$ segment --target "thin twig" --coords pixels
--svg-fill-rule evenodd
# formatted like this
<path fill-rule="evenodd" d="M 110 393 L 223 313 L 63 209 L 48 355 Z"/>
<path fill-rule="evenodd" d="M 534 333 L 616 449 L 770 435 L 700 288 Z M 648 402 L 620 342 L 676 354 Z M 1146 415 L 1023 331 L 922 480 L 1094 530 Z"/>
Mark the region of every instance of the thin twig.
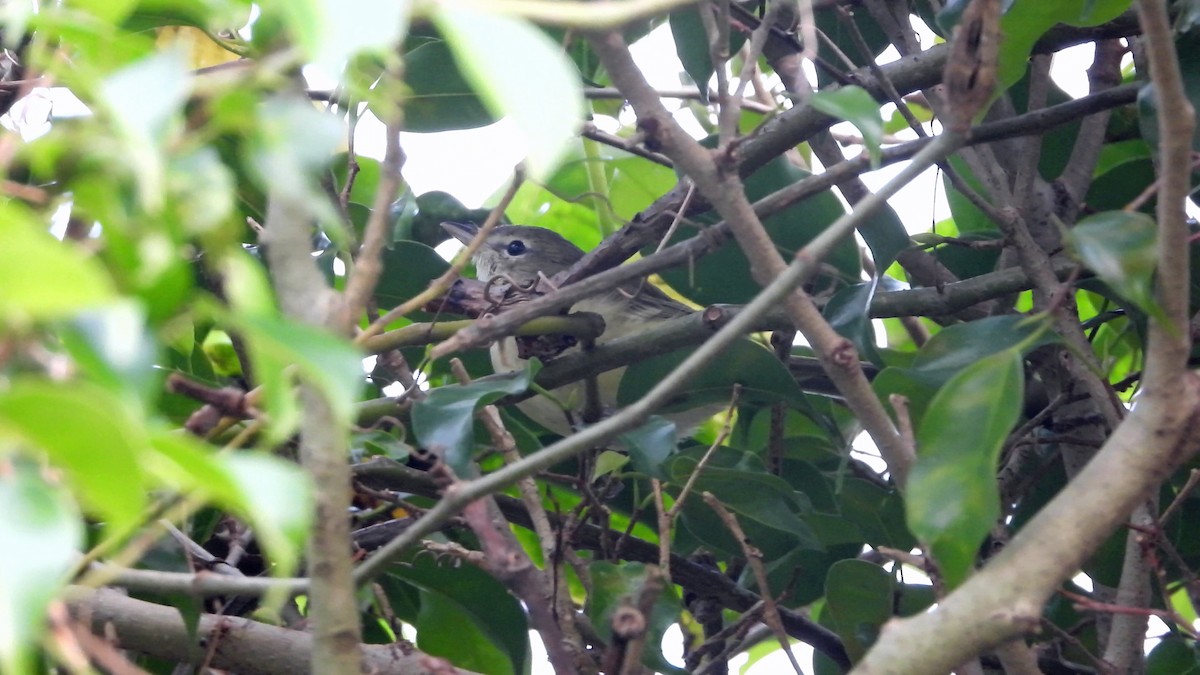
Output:
<path fill-rule="evenodd" d="M 761 551 L 751 543 L 740 526 L 735 515 L 727 510 L 710 492 L 703 492 L 703 499 L 715 511 L 726 527 L 734 536 L 739 543 L 756 579 L 763 602 L 763 621 L 771 628 L 797 675 L 804 674 L 792 651 L 786 633 L 783 628 L 776 604 L 771 595 Z"/>

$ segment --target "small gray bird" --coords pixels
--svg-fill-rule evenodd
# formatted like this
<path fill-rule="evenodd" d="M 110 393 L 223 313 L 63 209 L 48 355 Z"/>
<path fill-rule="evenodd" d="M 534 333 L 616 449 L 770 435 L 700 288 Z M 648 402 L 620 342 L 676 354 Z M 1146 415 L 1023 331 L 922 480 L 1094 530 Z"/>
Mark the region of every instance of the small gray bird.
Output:
<path fill-rule="evenodd" d="M 583 251 L 557 233 L 545 228 L 528 226 L 502 225 L 494 228 L 473 257 L 477 278 L 485 282 L 499 275 L 524 288 L 530 288 L 539 283 L 542 291 L 548 291 L 545 280 L 566 269 L 583 257 Z M 610 292 L 585 299 L 574 305 L 571 310 L 597 313 L 605 320 L 606 329 L 596 342 L 602 343 L 644 331 L 648 326 L 693 312 L 688 307 L 674 300 L 649 283 L 621 286 Z M 520 409 L 537 422 L 562 436 L 571 432 L 568 416 L 554 402 L 538 396 L 519 403 Z M 495 372 L 510 372 L 524 368 L 525 361 L 519 356 L 517 342 L 510 337 L 498 341 L 491 346 L 491 358 Z M 615 408 L 619 382 L 626 368 L 619 368 L 597 376 L 601 405 L 606 409 Z M 667 416 L 676 422 L 679 433 L 686 433 L 721 409 L 710 405 Z M 573 383 L 553 390 L 555 397 L 578 415 L 586 402 L 583 383 Z M 475 224 L 443 222 L 441 226 L 455 238 L 465 244 L 473 240 L 479 229 Z"/>

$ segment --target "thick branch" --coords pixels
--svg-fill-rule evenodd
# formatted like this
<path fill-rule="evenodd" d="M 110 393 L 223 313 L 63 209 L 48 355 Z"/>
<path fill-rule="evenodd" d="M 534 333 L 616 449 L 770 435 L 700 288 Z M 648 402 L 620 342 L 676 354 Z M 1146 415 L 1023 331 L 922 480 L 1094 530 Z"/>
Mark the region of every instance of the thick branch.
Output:
<path fill-rule="evenodd" d="M 211 667 L 252 675 L 277 675 L 318 672 L 314 667 L 314 637 L 309 633 L 281 628 L 243 618 L 203 614 L 194 633 L 190 635 L 178 608 L 159 605 L 130 598 L 116 591 L 72 586 L 65 591 L 64 598 L 72 616 L 95 634 L 107 638 L 114 636 L 118 647 L 181 663 L 205 663 Z M 369 673 L 403 675 L 431 675 L 450 672 L 470 674 L 441 658 L 425 654 L 406 644 L 356 645 L 355 651 Z"/>

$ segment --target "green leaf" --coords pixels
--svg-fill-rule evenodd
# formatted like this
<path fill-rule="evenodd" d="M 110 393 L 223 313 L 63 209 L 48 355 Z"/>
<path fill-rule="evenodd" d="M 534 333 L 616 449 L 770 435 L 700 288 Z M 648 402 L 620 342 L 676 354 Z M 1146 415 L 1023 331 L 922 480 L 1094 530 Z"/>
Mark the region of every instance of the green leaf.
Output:
<path fill-rule="evenodd" d="M 883 624 L 891 619 L 894 587 L 890 574 L 878 565 L 861 560 L 847 559 L 833 564 L 826 574 L 826 608 L 822 615 L 822 621 L 828 617 L 833 628 L 843 640 L 852 661 L 857 661 L 873 644 Z"/>
<path fill-rule="evenodd" d="M 420 595 L 420 608 L 417 620 L 417 647 L 430 655 L 442 655 L 458 667 L 491 675 L 515 675 L 512 663 L 499 648 L 486 634 L 486 626 L 472 615 L 471 606 L 464 606 L 439 593 L 422 591 Z"/>
<path fill-rule="evenodd" d="M 849 122 L 855 126 L 861 134 L 873 168 L 878 167 L 881 157 L 881 148 L 883 137 L 883 121 L 880 111 L 880 106 L 866 90 L 856 85 L 850 85 L 835 89 L 814 92 L 810 99 L 811 106 L 826 114 Z"/>
<path fill-rule="evenodd" d="M 909 478 L 906 494 L 909 527 L 934 555 L 948 589 L 956 587 L 966 579 L 972 569 L 978 548 L 1000 514 L 999 493 L 995 475 L 999 451 L 1020 414 L 1024 384 L 1022 360 L 1017 350 L 1009 348 L 966 367 L 943 387 L 934 398 L 917 432 L 918 457 Z"/>
<path fill-rule="evenodd" d="M 882 363 L 875 342 L 874 327 L 868 310 L 878 284 L 878 276 L 872 280 L 843 288 L 832 297 L 823 309 L 822 313 L 831 326 L 841 335 L 850 340 L 861 355 L 875 364 Z"/>
<path fill-rule="evenodd" d="M 0 513 L 6 514 L 0 521 L 0 548 L 11 553 L 0 557 L 0 577 L 3 581 L 3 590 L 0 594 L 0 670 L 9 673 L 35 673 L 33 650 L 46 625 L 46 608 L 66 580 L 66 575 L 83 542 L 83 526 L 75 507 L 63 490 L 46 484 L 32 463 L 9 457 L 3 461 L 6 466 L 0 473 Z"/>
<path fill-rule="evenodd" d="M 432 247 L 412 241 L 398 241 L 390 249 L 382 250 L 381 259 L 384 270 L 375 289 L 375 298 L 381 308 L 389 308 L 397 306 L 426 290 L 430 282 L 449 269 L 449 264 Z M 419 321 L 425 315 L 418 312 L 409 316 Z"/>
<path fill-rule="evenodd" d="M 85 255 L 71 243 L 60 242 L 45 232 L 24 209 L 11 203 L 0 204 L 0 229 L 4 242 L 0 249 L 0 299 L 0 323 L 21 325 L 29 322 L 67 317 L 83 309 L 96 307 L 113 301 L 116 293 L 111 280 L 96 260 Z"/>
<path fill-rule="evenodd" d="M 354 415 L 354 403 L 363 384 L 362 354 L 345 339 L 321 329 L 267 315 L 257 316 L 229 316 L 228 320 L 242 333 L 248 345 L 255 376 L 262 384 L 270 415 L 270 437 L 277 440 L 283 439 L 295 429 L 299 422 L 299 411 L 291 389 L 294 373 L 321 391 L 339 423 L 349 424 Z"/>
<path fill-rule="evenodd" d="M 662 479 L 666 478 L 665 469 L 667 460 L 676 451 L 676 427 L 674 423 L 662 417 L 655 415 L 638 428 L 622 434 L 619 438 L 627 444 L 634 469 L 645 475 Z"/>
<path fill-rule="evenodd" d="M 280 576 L 290 576 L 297 570 L 311 520 L 313 487 L 307 475 L 295 464 L 265 454 L 247 453 L 215 456 L 209 447 L 189 437 L 159 430 L 150 436 L 155 453 L 146 456 L 146 467 L 161 481 L 177 490 L 194 493 L 249 520 L 253 525 L 257 538 L 272 562 L 271 573 Z"/>
<path fill-rule="evenodd" d="M 1096 26 L 1111 21 L 1127 10 L 1131 4 L 1131 0 L 1059 0 L 1055 2 L 1014 1 L 1005 12 L 1001 21 L 1001 30 L 1004 38 L 1001 42 L 998 67 L 1002 88 L 1007 88 L 1019 80 L 1025 73 L 1033 46 L 1050 28 L 1060 23 L 1081 27 Z M 997 95 L 1004 90 L 999 89 Z"/>
<path fill-rule="evenodd" d="M 406 587 L 417 591 L 403 593 L 410 599 L 403 604 L 421 603 L 413 615 L 401 617 L 417 627 L 419 648 L 434 655 L 448 658 L 460 667 L 472 668 L 459 658 L 474 661 L 484 660 L 481 654 L 489 654 L 493 661 L 472 669 L 482 672 L 528 672 L 530 656 L 528 625 L 526 615 L 519 602 L 506 588 L 487 573 L 472 566 L 442 565 L 429 555 L 411 556 L 401 564 L 392 566 L 383 579 L 394 587 Z M 447 628 L 442 623 L 445 614 L 462 623 Z M 459 625 L 469 627 L 470 641 L 460 639 Z M 426 608 L 426 602 L 438 603 L 435 608 Z M 394 607 L 399 613 L 403 607 Z"/>
<path fill-rule="evenodd" d="M 1047 324 L 1044 319 L 1015 315 L 1005 315 L 949 326 L 936 333 L 918 353 L 913 363 L 913 368 L 920 372 L 924 379 L 940 384 L 963 369 L 993 354 L 1017 347 L 1025 352 L 1043 344 L 1049 343 L 1054 338 L 1046 333 Z"/>
<path fill-rule="evenodd" d="M 728 403 L 734 383 L 742 386 L 741 401 L 767 404 L 782 401 L 795 401 L 803 396 L 797 384 L 784 365 L 768 350 L 748 340 L 742 340 L 731 345 L 722 356 L 699 373 L 663 407 L 663 411 L 672 411 L 720 402 Z M 627 369 L 621 379 L 617 402 L 623 406 L 638 400 L 680 364 L 695 349 L 686 349 L 649 359 Z"/>
<path fill-rule="evenodd" d="M 298 466 L 264 454 L 242 453 L 219 457 L 219 463 L 235 483 L 239 492 L 241 511 L 250 518 L 255 528 L 255 533 L 277 567 L 274 571 L 281 576 L 291 576 L 298 567 L 312 516 L 313 486 L 307 474 Z"/>
<path fill-rule="evenodd" d="M 823 548 L 818 536 L 800 516 L 807 506 L 802 496 L 783 480 L 766 472 L 727 469 L 708 466 L 701 471 L 681 512 L 682 522 L 690 532 L 711 548 L 733 555 L 742 555 L 742 548 L 713 510 L 701 497 L 702 492 L 710 492 L 731 512 L 735 514 L 748 539 L 763 552 L 765 561 L 774 560 L 795 549 L 819 550 Z M 686 464 L 677 462 L 671 465 L 673 482 L 681 486 L 691 473 L 678 473 Z"/>
<path fill-rule="evenodd" d="M 17 380 L 0 398 L 0 431 L 18 435 L 37 450 L 45 453 L 51 463 L 64 471 L 73 491 L 88 510 L 107 522 L 114 529 L 119 531 L 138 523 L 147 504 L 147 496 L 141 462 L 148 443 L 142 423 L 130 409 L 110 391 L 88 382 L 53 383 L 33 380 Z"/>
<path fill-rule="evenodd" d="M 624 563 L 619 565 L 608 562 L 593 562 L 589 567 L 592 583 L 591 593 L 588 598 L 586 612 L 597 632 L 603 639 L 610 640 L 612 636 L 611 619 L 615 610 L 627 602 L 635 606 L 646 582 L 647 566 L 642 563 Z M 643 645 L 642 664 L 654 671 L 681 675 L 684 671 L 671 664 L 663 657 L 660 646 L 666 630 L 678 620 L 680 601 L 671 585 L 667 584 L 654 603 L 651 615 L 645 618 L 647 622 L 647 637 Z"/>
<path fill-rule="evenodd" d="M 491 113 L 474 91 L 455 61 L 449 45 L 443 40 L 431 40 L 425 39 L 405 53 L 405 83 L 410 90 L 400 101 L 404 107 L 406 130 L 417 132 L 434 132 L 481 127 L 495 122 L 500 115 Z"/>
<path fill-rule="evenodd" d="M 260 184 L 278 192 L 282 196 L 307 205 L 314 215 L 327 214 L 331 209 L 323 191 L 317 187 L 316 176 L 328 166 L 330 156 L 342 139 L 344 130 L 338 120 L 331 115 L 317 111 L 306 100 L 281 97 L 275 97 L 261 103 L 258 110 L 259 125 L 248 149 L 250 162 Z"/>
<path fill-rule="evenodd" d="M 139 0 L 75 0 L 70 4 L 73 9 L 85 11 L 110 24 L 120 24 L 133 10 Z"/>
<path fill-rule="evenodd" d="M 668 19 L 677 55 L 685 71 L 699 90 L 701 101 L 706 104 L 709 102 L 709 85 L 715 69 L 710 49 L 710 40 L 700 15 L 701 8 L 690 7 L 671 12 Z M 730 35 L 731 46 L 727 54 L 734 54 L 737 50 L 731 44 L 737 40 L 739 49 L 744 37 L 731 30 Z M 702 11 L 709 11 L 706 6 Z"/>
<path fill-rule="evenodd" d="M 115 73 L 104 82 L 100 94 L 105 110 L 112 116 L 124 142 L 122 151 L 124 160 L 137 180 L 138 192 L 143 208 L 152 212 L 162 208 L 166 191 L 166 160 L 163 150 L 169 134 L 179 122 L 183 105 L 191 89 L 192 78 L 184 54 L 178 50 L 167 50 L 144 59 Z"/>
<path fill-rule="evenodd" d="M 532 177 L 541 180 L 550 176 L 575 136 L 584 115 L 582 89 L 579 76 L 573 65 L 547 36 L 528 23 L 504 16 L 440 3 L 432 18 L 449 43 L 465 76 L 493 114 L 510 117 L 528 144 L 527 164 Z"/>
<path fill-rule="evenodd" d="M 504 396 L 526 392 L 541 364 L 532 358 L 526 370 L 480 378 L 466 385 L 446 385 L 430 391 L 426 398 L 415 403 L 412 412 L 413 432 L 423 448 L 441 456 L 459 476 L 467 476 L 472 458 L 474 412 L 480 407 L 492 403 Z"/>
<path fill-rule="evenodd" d="M 147 403 L 159 394 L 160 378 L 154 368 L 157 351 L 157 345 L 146 328 L 144 312 L 141 306 L 131 302 L 122 302 L 100 309 L 80 312 L 60 334 L 63 342 L 78 365 L 88 373 L 91 378 L 115 391 L 125 389 Z"/>
<path fill-rule="evenodd" d="M 695 265 L 664 271 L 661 275 L 672 287 L 698 304 L 747 303 L 761 291 L 761 286 L 753 280 L 750 263 L 737 245 L 731 243 L 697 261 Z M 762 222 L 785 261 L 790 258 L 844 213 L 844 208 L 832 191 L 826 190 L 787 208 Z M 746 196 L 754 201 L 807 178 L 811 174 L 792 165 L 786 158 L 776 157 L 745 179 Z M 857 246 L 852 236 L 842 240 L 825 260 L 841 278 L 857 281 L 861 278 L 861 264 Z M 699 228 L 681 227 L 668 243 L 676 244 L 699 233 Z M 703 222 L 713 222 L 710 217 L 703 216 L 698 219 Z M 644 254 L 651 252 L 652 248 L 643 249 Z M 828 280 L 820 280 L 826 286 L 830 285 Z"/>
<path fill-rule="evenodd" d="M 1161 315 L 1161 311 L 1153 297 L 1153 274 L 1157 264 L 1157 226 L 1152 218 L 1140 212 L 1108 211 L 1086 217 L 1067 233 L 1067 240 L 1078 258 L 1116 291 L 1131 301 L 1140 309 L 1151 315 Z"/>
<path fill-rule="evenodd" d="M 1146 657 L 1146 667 L 1145 671 L 1147 675 L 1194 675 L 1200 672 L 1200 659 L 1197 654 L 1195 644 L 1176 635 L 1169 635 L 1161 640 Z"/>

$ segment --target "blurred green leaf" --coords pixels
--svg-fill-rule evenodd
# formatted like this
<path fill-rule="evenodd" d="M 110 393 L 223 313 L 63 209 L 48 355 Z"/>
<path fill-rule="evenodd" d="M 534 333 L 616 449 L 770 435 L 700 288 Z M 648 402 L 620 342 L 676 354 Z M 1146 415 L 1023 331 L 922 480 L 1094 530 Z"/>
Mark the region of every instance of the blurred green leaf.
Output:
<path fill-rule="evenodd" d="M 881 157 L 881 148 L 883 137 L 883 122 L 880 112 L 880 106 L 865 89 L 856 85 L 849 85 L 834 89 L 814 92 L 809 101 L 814 108 L 831 116 L 850 122 L 859 130 L 869 155 L 872 167 L 878 167 Z"/>
<path fill-rule="evenodd" d="M 79 366 L 85 370 L 91 378 L 115 391 L 125 389 L 146 402 L 152 401 L 157 394 L 160 378 L 154 369 L 158 346 L 145 324 L 144 310 L 133 302 L 122 302 L 100 309 L 83 311 L 61 332 L 63 342 Z"/>
<path fill-rule="evenodd" d="M 664 479 L 667 460 L 676 449 L 676 427 L 674 423 L 662 417 L 655 415 L 638 428 L 620 435 L 621 440 L 628 445 L 630 457 L 634 470 L 652 477 Z"/>
<path fill-rule="evenodd" d="M 433 19 L 446 38 L 465 76 L 493 114 L 506 116 L 514 122 L 528 145 L 527 162 L 531 177 L 541 180 L 549 177 L 560 161 L 568 145 L 573 142 L 584 113 L 581 82 L 574 66 L 548 37 L 528 23 L 498 14 L 490 14 L 478 8 L 466 9 L 448 5 L 437 5 Z"/>
<path fill-rule="evenodd" d="M 14 381 L 0 397 L 0 430 L 20 437 L 35 450 L 44 453 L 53 465 L 63 470 L 74 493 L 88 510 L 119 532 L 139 522 L 148 501 L 141 461 L 149 443 L 141 421 L 128 405 L 111 391 L 85 381 L 58 383 L 28 379 Z"/>
<path fill-rule="evenodd" d="M 177 490 L 194 493 L 245 518 L 253 525 L 256 537 L 271 561 L 270 572 L 278 576 L 291 576 L 298 568 L 311 519 L 313 489 L 308 475 L 297 465 L 269 455 L 252 453 L 215 455 L 209 447 L 187 436 L 165 431 L 156 431 L 150 436 L 155 452 L 145 457 L 146 466 L 159 480 Z"/>
<path fill-rule="evenodd" d="M 1195 675 L 1200 672 L 1200 656 L 1198 656 L 1195 643 L 1177 635 L 1167 635 L 1147 655 L 1145 671 L 1147 675 Z"/>
<path fill-rule="evenodd" d="M 10 325 L 65 317 L 81 310 L 107 304 L 115 300 L 115 290 L 109 277 L 98 264 L 73 245 L 56 240 L 39 227 L 25 210 L 10 203 L 0 204 L 0 229 L 3 234 L 3 244 L 0 248 L 0 296 L 0 322 Z"/>
<path fill-rule="evenodd" d="M 299 423 L 299 410 L 291 387 L 295 374 L 321 392 L 339 422 L 348 424 L 354 418 L 354 405 L 365 378 L 362 365 L 362 354 L 345 339 L 321 329 L 268 315 L 227 317 L 247 341 L 255 376 L 261 383 L 270 416 L 269 434 L 272 439 L 281 440 L 291 433 Z"/>
<path fill-rule="evenodd" d="M 850 559 L 839 561 L 831 566 L 826 575 L 826 608 L 821 617 L 826 619 L 826 611 L 831 624 L 842 640 L 852 661 L 856 661 L 862 657 L 874 642 L 884 624 L 892 618 L 893 592 L 893 581 L 889 573 L 877 564 L 859 560 Z"/>
<path fill-rule="evenodd" d="M 592 583 L 591 593 L 585 611 L 599 634 L 605 640 L 612 640 L 612 629 L 611 622 L 614 611 L 626 603 L 636 607 L 648 574 L 647 566 L 642 563 L 627 562 L 619 564 L 598 560 L 589 566 Z M 674 591 L 674 587 L 668 583 L 656 599 L 650 616 L 644 617 L 647 622 L 647 637 L 643 644 L 642 663 L 656 672 L 681 675 L 685 672 L 664 659 L 660 647 L 666 630 L 678 620 L 680 601 Z"/>
<path fill-rule="evenodd" d="M 478 407 L 492 403 L 506 395 L 520 394 L 526 391 L 540 367 L 540 363 L 534 358 L 523 371 L 495 375 L 475 380 L 465 385 L 446 385 L 430 391 L 428 396 L 414 404 L 412 411 L 413 432 L 423 448 L 441 456 L 460 477 L 469 475 L 474 439 L 473 430 L 474 414 Z"/>
<path fill-rule="evenodd" d="M 906 492 L 909 527 L 933 554 L 948 589 L 959 586 L 970 573 L 979 547 L 1000 514 L 999 493 L 995 475 L 999 451 L 1020 414 L 1024 385 L 1022 361 L 1018 351 L 1010 348 L 969 365 L 947 383 L 934 398 L 917 431 L 918 457 L 909 478 Z"/>
<path fill-rule="evenodd" d="M 33 462 L 15 461 L 11 456 L 0 460 L 4 466 L 0 473 L 0 510 L 5 516 L 0 522 L 0 547 L 12 554 L 0 556 L 0 574 L 4 590 L 0 594 L 0 670 L 9 673 L 35 673 L 34 648 L 47 624 L 46 615 L 47 607 L 66 580 L 66 576 L 83 542 L 83 526 L 75 507 L 63 490 L 48 485 L 38 473 Z"/>
<path fill-rule="evenodd" d="M 1157 225 L 1151 217 L 1139 212 L 1108 211 L 1086 217 L 1067 232 L 1067 240 L 1078 258 L 1121 295 L 1127 298 L 1146 314 L 1161 315 L 1161 310 L 1153 298 L 1153 274 L 1157 264 Z"/>
<path fill-rule="evenodd" d="M 192 80 L 185 57 L 179 50 L 167 50 L 131 65 L 113 74 L 102 84 L 101 97 L 105 110 L 112 116 L 116 127 L 123 135 L 122 155 L 136 179 L 142 204 L 149 212 L 157 211 L 163 207 L 166 181 L 166 158 L 163 152 L 167 136 L 179 124 L 183 105 L 191 89 Z"/>
<path fill-rule="evenodd" d="M 338 76 L 352 55 L 363 52 L 390 53 L 400 44 L 407 30 L 410 5 L 409 0 L 357 0 L 351 4 L 334 0 L 320 0 L 315 9 L 321 14 L 316 26 L 319 34 L 315 52 L 311 52 L 313 63 L 329 76 Z"/>

